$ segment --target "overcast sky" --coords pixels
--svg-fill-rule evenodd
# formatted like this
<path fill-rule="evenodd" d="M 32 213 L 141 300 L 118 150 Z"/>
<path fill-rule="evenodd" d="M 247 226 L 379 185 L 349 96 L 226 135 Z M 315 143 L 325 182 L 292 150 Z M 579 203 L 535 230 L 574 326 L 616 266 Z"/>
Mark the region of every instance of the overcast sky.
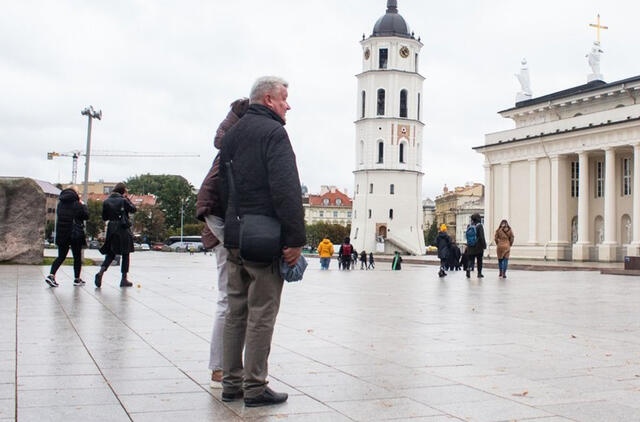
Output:
<path fill-rule="evenodd" d="M 296 153 L 302 182 L 316 193 L 323 183 L 353 190 L 357 75 L 361 70 L 361 34 L 370 35 L 375 22 L 386 10 L 386 0 L 339 0 L 79 1 L 8 1 L 3 1 L 0 16 L 0 175 L 33 177 L 57 183 L 71 181 L 71 158 L 45 159 L 48 151 L 85 150 L 87 123 L 80 111 L 90 104 L 103 111 L 103 121 L 94 121 L 92 151 L 181 152 L 200 154 L 199 158 L 148 159 L 92 158 L 90 180 L 118 181 L 143 172 L 183 175 L 198 188 L 214 157 L 213 134 L 233 99 L 247 95 L 256 76 L 276 74 L 290 81 L 287 129 Z M 553 0 L 523 1 L 453 1 L 399 0 L 399 11 L 424 44 L 419 68 L 424 77 L 424 196 L 435 197 L 446 183 L 450 187 L 483 179 L 482 156 L 470 148 L 484 143 L 484 134 L 513 127 L 495 112 L 513 106 L 519 85 L 515 77 L 524 56 L 529 61 L 534 97 L 585 83 L 589 69 L 585 56 L 597 34 L 588 26 L 600 12 L 603 24 L 611 28 L 602 34 L 602 73 L 608 82 L 640 74 L 638 21 L 640 1 Z M 84 160 L 80 160 L 78 180 L 83 180 Z"/>

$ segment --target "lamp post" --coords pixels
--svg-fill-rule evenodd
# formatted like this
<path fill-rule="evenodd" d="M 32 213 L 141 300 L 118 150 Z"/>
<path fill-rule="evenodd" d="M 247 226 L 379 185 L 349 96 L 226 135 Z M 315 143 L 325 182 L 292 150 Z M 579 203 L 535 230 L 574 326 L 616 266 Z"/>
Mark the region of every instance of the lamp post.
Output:
<path fill-rule="evenodd" d="M 89 176 L 90 154 L 91 139 L 92 119 L 96 118 L 101 121 L 102 116 L 102 112 L 100 109 L 97 113 L 91 105 L 81 111 L 81 114 L 87 116 L 88 118 L 87 143 L 85 153 L 86 160 L 85 161 L 85 170 L 83 190 L 83 202 L 86 203 L 88 202 L 88 180 Z"/>
<path fill-rule="evenodd" d="M 183 236 L 184 218 L 184 208 L 185 198 L 181 199 L 181 230 L 180 241 L 183 242 Z"/>

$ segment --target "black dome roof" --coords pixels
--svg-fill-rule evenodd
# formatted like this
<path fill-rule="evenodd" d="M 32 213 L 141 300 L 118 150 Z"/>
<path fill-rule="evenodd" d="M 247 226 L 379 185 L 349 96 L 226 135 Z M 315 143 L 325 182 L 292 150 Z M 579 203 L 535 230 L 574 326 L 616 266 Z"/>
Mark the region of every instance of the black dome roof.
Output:
<path fill-rule="evenodd" d="M 414 38 L 410 31 L 408 25 L 402 16 L 398 14 L 397 5 L 397 0 L 387 0 L 387 10 L 385 15 L 378 19 L 374 26 L 373 30 L 372 37 L 395 36 L 410 38 Z"/>

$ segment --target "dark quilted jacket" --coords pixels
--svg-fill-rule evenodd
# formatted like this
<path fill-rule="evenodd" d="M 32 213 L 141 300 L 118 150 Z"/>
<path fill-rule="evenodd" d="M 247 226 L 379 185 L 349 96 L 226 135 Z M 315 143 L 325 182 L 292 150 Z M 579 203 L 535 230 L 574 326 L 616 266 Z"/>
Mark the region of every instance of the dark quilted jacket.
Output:
<path fill-rule="evenodd" d="M 239 230 L 235 217 L 234 207 L 229 206 L 229 187 L 226 163 L 232 162 L 233 173 L 237 194 L 237 209 L 240 216 L 247 214 L 255 214 L 271 216 L 276 218 L 281 222 L 283 246 L 300 247 L 306 243 L 301 187 L 294 153 L 282 119 L 270 109 L 260 104 L 252 104 L 241 120 L 224 135 L 220 161 L 220 177 L 223 206 L 226 211 L 225 226 L 225 248 L 238 248 Z"/>

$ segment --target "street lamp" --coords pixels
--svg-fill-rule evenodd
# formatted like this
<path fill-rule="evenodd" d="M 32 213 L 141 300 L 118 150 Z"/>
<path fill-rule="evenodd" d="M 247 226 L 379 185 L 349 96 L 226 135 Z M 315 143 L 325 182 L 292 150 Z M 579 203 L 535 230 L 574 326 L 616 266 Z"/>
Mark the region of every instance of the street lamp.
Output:
<path fill-rule="evenodd" d="M 184 218 L 184 209 L 185 199 L 183 198 L 181 198 L 181 230 L 180 241 L 183 242 L 183 236 Z"/>
<path fill-rule="evenodd" d="M 88 117 L 88 121 L 87 142 L 85 153 L 86 160 L 85 161 L 85 171 L 83 191 L 83 199 L 84 203 L 88 203 L 88 183 L 89 173 L 90 155 L 91 135 L 92 123 L 92 119 L 96 118 L 101 121 L 102 116 L 102 112 L 100 109 L 97 113 L 91 105 L 81 111 L 81 114 Z"/>

